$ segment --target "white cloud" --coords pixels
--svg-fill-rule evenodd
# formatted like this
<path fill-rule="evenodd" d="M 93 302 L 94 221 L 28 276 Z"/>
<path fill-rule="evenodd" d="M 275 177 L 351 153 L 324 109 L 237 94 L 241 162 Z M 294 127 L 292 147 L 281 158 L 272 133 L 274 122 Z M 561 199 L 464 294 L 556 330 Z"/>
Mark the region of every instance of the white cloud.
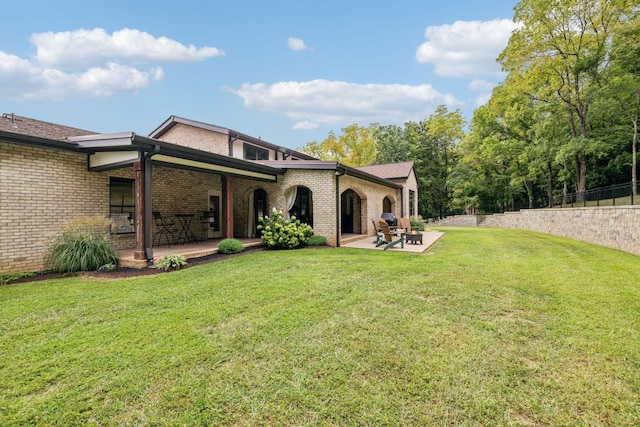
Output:
<path fill-rule="evenodd" d="M 55 67 L 66 67 L 89 66 L 108 62 L 125 60 L 135 63 L 160 62 L 184 62 L 199 61 L 212 57 L 224 55 L 224 52 L 213 47 L 196 48 L 192 45 L 186 46 L 174 40 L 163 37 L 156 38 L 149 34 L 135 29 L 125 29 L 109 34 L 100 28 L 90 30 L 83 29 L 72 31 L 54 33 L 50 32 L 33 34 L 29 40 L 36 46 L 36 61 L 44 65 Z"/>
<path fill-rule="evenodd" d="M 476 97 L 475 102 L 476 107 L 479 107 L 485 104 L 490 100 L 492 93 L 490 92 L 486 92 L 481 94 Z"/>
<path fill-rule="evenodd" d="M 179 61 L 198 61 L 209 57 L 225 54 L 215 48 L 186 46 L 164 37 L 156 38 L 146 33 L 135 30 L 125 29 L 109 35 L 101 29 L 54 33 L 39 33 L 32 36 L 31 41 L 36 47 L 36 55 L 32 58 L 26 59 L 0 51 L 0 98 L 19 101 L 30 100 L 59 100 L 71 97 L 92 97 L 107 96 L 119 92 L 133 92 L 149 86 L 152 82 L 164 79 L 164 72 L 161 67 L 155 66 L 145 70 L 139 68 L 139 63 Z"/>
<path fill-rule="evenodd" d="M 318 128 L 319 124 L 314 122 L 308 121 L 301 121 L 303 122 L 298 122 L 293 125 L 291 129 L 300 130 L 313 130 Z"/>
<path fill-rule="evenodd" d="M 307 50 L 310 48 L 305 44 L 304 40 L 292 37 L 289 37 L 287 43 L 288 48 L 295 51 L 302 51 Z"/>
<path fill-rule="evenodd" d="M 495 84 L 497 83 L 479 79 L 474 79 L 476 80 L 471 81 L 468 86 L 469 89 L 475 91 L 490 91 L 497 85 Z"/>
<path fill-rule="evenodd" d="M 278 113 L 301 122 L 332 124 L 341 123 L 367 123 L 376 122 L 384 124 L 402 124 L 407 121 L 420 121 L 428 117 L 438 105 L 447 104 L 450 108 L 462 104 L 451 95 L 439 93 L 429 83 L 415 86 L 396 84 L 358 84 L 339 81 L 315 80 L 304 82 L 281 82 L 270 85 L 263 83 L 252 84 L 244 83 L 240 89 L 229 89 L 243 99 L 245 107 Z"/>
<path fill-rule="evenodd" d="M 433 63 L 435 67 L 435 73 L 440 76 L 459 77 L 478 75 L 497 76 L 501 75 L 500 65 L 496 62 L 496 58 L 506 46 L 512 31 L 518 27 L 511 19 L 496 19 L 491 21 L 457 21 L 452 24 L 427 27 L 425 31 L 426 42 L 419 46 L 416 53 L 416 60 L 420 63 Z"/>

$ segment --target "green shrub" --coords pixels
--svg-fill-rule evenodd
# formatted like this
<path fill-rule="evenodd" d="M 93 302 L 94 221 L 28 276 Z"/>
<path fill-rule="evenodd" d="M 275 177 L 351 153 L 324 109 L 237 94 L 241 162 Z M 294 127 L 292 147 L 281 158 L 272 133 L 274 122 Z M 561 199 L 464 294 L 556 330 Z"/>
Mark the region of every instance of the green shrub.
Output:
<path fill-rule="evenodd" d="M 239 241 L 235 239 L 227 238 L 229 239 L 223 239 L 220 243 L 218 247 L 218 251 L 223 254 L 230 254 L 242 252 L 244 248 L 243 244 Z"/>
<path fill-rule="evenodd" d="M 294 249 L 306 244 L 313 233 L 312 227 L 307 224 L 302 223 L 293 215 L 290 220 L 285 220 L 280 210 L 273 208 L 271 217 L 268 216 L 260 217 L 258 227 L 262 232 L 262 243 L 271 248 L 280 249 Z"/>
<path fill-rule="evenodd" d="M 77 217 L 66 223 L 60 234 L 55 240 L 49 252 L 46 262 L 47 266 L 51 271 L 64 273 L 82 271 L 96 271 L 102 266 L 109 264 L 117 265 L 119 258 L 117 251 L 108 239 L 111 222 L 108 218 L 95 216 L 97 217 Z"/>
<path fill-rule="evenodd" d="M 411 218 L 410 223 L 412 230 L 421 231 L 422 231 L 425 229 L 425 225 L 424 220 L 420 219 L 412 219 Z"/>
<path fill-rule="evenodd" d="M 326 246 L 327 244 L 326 238 L 324 236 L 316 235 L 312 235 L 308 240 L 307 245 L 310 246 Z"/>
<path fill-rule="evenodd" d="M 163 269 L 166 271 L 172 269 L 179 270 L 183 266 L 188 264 L 185 257 L 181 255 L 175 254 L 170 254 L 161 257 L 157 262 L 154 262 L 154 268 Z"/>

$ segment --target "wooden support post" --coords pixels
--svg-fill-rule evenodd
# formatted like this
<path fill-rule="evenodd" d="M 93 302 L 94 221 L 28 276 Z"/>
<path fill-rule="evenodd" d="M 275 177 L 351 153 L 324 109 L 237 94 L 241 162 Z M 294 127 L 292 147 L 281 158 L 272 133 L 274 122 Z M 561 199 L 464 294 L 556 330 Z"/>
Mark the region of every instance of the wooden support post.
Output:
<path fill-rule="evenodd" d="M 233 190 L 233 176 L 223 175 L 222 178 L 222 212 L 223 216 L 222 223 L 222 234 L 223 238 L 234 238 L 233 207 L 233 201 L 234 197 Z"/>
<path fill-rule="evenodd" d="M 139 161 L 134 163 L 135 179 L 135 232 L 136 246 L 134 252 L 134 259 L 139 260 L 146 259 L 145 248 L 145 241 L 144 224 L 145 212 L 144 205 L 145 184 L 144 163 Z"/>

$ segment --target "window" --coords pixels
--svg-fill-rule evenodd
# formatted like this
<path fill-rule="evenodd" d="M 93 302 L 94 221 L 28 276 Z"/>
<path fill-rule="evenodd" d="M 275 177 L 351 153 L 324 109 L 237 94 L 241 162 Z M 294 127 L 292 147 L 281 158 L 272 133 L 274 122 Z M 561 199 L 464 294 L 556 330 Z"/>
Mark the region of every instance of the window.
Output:
<path fill-rule="evenodd" d="M 415 193 L 413 190 L 409 190 L 409 213 L 410 217 L 416 216 L 415 215 Z"/>
<path fill-rule="evenodd" d="M 112 234 L 122 234 L 135 232 L 135 228 L 134 224 L 135 218 L 135 194 L 134 179 L 112 178 L 110 180 L 110 217 L 112 220 Z"/>
<path fill-rule="evenodd" d="M 265 149 L 252 145 L 248 144 L 244 144 L 244 159 L 249 160 L 269 160 L 269 151 Z"/>

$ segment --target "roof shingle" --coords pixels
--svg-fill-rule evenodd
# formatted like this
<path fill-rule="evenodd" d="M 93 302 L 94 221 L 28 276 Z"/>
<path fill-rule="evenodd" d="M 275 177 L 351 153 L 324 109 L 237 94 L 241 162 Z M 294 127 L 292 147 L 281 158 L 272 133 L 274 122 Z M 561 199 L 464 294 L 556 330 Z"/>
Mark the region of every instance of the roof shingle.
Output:
<path fill-rule="evenodd" d="M 65 141 L 67 137 L 87 135 L 92 135 L 97 133 L 89 131 L 52 123 L 42 121 L 20 116 L 4 113 L 0 118 L 0 130 L 19 134 L 51 139 Z"/>
<path fill-rule="evenodd" d="M 406 162 L 381 164 L 369 166 L 359 167 L 357 169 L 367 173 L 387 179 L 404 179 L 408 178 L 414 166 L 414 161 L 408 161 Z"/>

